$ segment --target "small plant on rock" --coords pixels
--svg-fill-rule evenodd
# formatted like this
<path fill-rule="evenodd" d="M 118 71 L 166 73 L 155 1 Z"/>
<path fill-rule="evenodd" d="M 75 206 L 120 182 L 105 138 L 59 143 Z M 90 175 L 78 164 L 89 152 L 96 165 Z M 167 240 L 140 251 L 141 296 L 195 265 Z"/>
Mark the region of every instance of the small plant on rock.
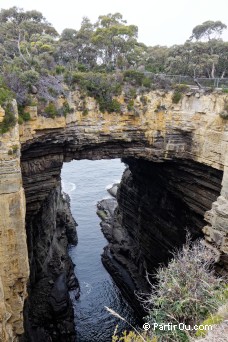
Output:
<path fill-rule="evenodd" d="M 219 114 L 221 118 L 227 120 L 228 118 L 228 101 L 226 101 L 224 105 L 224 110 L 221 112 Z"/>

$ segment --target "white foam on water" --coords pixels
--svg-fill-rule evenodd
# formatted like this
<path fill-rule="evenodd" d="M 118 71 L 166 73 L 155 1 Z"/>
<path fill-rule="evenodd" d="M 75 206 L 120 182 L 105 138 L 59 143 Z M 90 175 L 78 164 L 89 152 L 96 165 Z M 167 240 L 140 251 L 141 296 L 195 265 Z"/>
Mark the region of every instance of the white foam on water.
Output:
<path fill-rule="evenodd" d="M 111 189 L 114 184 L 115 183 L 110 183 L 112 184 L 108 184 L 105 188 L 106 190 Z"/>
<path fill-rule="evenodd" d="M 62 188 L 63 192 L 67 193 L 69 196 L 74 190 L 75 192 L 76 186 L 76 184 L 71 182 L 66 181 L 62 181 Z"/>
<path fill-rule="evenodd" d="M 83 289 L 84 289 L 86 294 L 90 294 L 92 290 L 92 285 L 86 282 L 83 282 L 82 285 Z"/>

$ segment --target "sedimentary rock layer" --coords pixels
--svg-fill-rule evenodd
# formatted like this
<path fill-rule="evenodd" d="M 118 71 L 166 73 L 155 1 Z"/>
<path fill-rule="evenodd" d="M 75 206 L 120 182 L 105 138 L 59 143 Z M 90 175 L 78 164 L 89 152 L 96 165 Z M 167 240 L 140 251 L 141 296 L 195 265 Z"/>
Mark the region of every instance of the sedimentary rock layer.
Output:
<path fill-rule="evenodd" d="M 103 257 L 104 264 L 112 273 L 119 284 L 124 282 L 125 274 L 121 278 L 122 268 L 127 269 L 134 286 L 128 286 L 129 282 L 127 280 L 128 293 L 131 299 L 134 295 L 132 291 L 145 292 L 149 289 L 146 279 L 146 271 L 152 275 L 160 263 L 165 264 L 169 259 L 173 250 L 179 247 L 185 242 L 186 232 L 190 233 L 192 238 L 202 237 L 202 229 L 205 224 L 204 215 L 219 195 L 221 190 L 221 182 L 223 173 L 210 167 L 191 161 L 185 160 L 156 163 L 138 159 L 128 158 L 123 161 L 129 166 L 124 173 L 117 195 L 118 205 L 112 222 L 108 229 L 105 225 L 103 230 L 110 243 L 105 250 Z"/>
<path fill-rule="evenodd" d="M 26 285 L 29 271 L 26 239 L 25 226 L 25 202 L 24 191 L 22 187 L 22 181 L 20 165 L 20 146 L 18 125 L 15 128 L 1 136 L 0 145 L 0 341 L 17 341 L 18 337 L 23 333 L 23 306 L 27 293 Z M 17 114 L 16 102 L 13 104 L 16 118 Z M 0 111 L 4 116 L 4 110 Z"/>
<path fill-rule="evenodd" d="M 76 223 L 71 215 L 69 204 L 69 199 L 66 195 L 62 194 L 60 184 L 55 189 L 51 190 L 46 198 L 37 214 L 32 216 L 28 215 L 26 225 L 30 266 L 30 278 L 28 290 L 29 295 L 25 307 L 25 341 L 31 342 L 48 341 L 51 337 L 51 341 L 75 341 L 75 336 L 74 315 L 69 294 L 69 290 L 74 290 L 79 291 L 79 286 L 74 274 L 73 265 L 68 255 L 67 250 L 68 244 L 77 244 L 77 238 L 75 228 Z"/>

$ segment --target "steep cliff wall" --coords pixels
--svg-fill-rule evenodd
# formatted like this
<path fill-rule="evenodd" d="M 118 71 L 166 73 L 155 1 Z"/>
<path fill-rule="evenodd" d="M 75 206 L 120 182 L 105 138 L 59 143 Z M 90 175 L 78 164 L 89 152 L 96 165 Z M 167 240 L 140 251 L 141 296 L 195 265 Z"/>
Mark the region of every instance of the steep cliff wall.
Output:
<path fill-rule="evenodd" d="M 193 239 L 203 236 L 202 229 L 205 225 L 204 216 L 205 212 L 210 209 L 212 204 L 220 194 L 221 189 L 222 171 L 188 160 L 169 161 L 162 163 L 156 163 L 139 159 L 128 158 L 123 161 L 129 166 L 123 175 L 117 195 L 118 205 L 111 225 L 105 227 L 104 232 L 109 242 L 102 257 L 104 264 L 122 288 L 126 287 L 123 292 L 129 297 L 131 304 L 136 290 L 138 293 L 150 291 L 146 279 L 146 271 L 151 275 L 155 273 L 156 268 L 162 263 L 166 264 L 171 256 L 171 252 L 185 243 L 186 232 L 190 233 Z M 132 285 L 124 280 L 125 276 L 122 272 L 122 268 L 126 269 L 132 280 Z"/>
<path fill-rule="evenodd" d="M 226 207 L 228 202 L 228 161 L 226 157 L 228 150 L 228 122 L 220 117 L 219 113 L 223 111 L 225 103 L 228 99 L 228 95 L 221 93 L 204 94 L 192 92 L 184 95 L 179 104 L 172 104 L 172 92 L 154 91 L 144 95 L 143 101 L 139 95 L 134 101 L 135 111 L 128 111 L 123 97 L 118 98 L 122 105 L 122 112 L 118 114 L 101 113 L 95 100 L 91 98 L 86 98 L 88 114 L 84 115 L 80 108 L 82 100 L 79 93 L 76 91 L 68 95 L 68 101 L 74 112 L 64 117 L 52 119 L 37 115 L 36 107 L 29 107 L 32 119 L 20 126 L 20 141 L 22 145 L 21 166 L 26 197 L 27 217 L 27 229 L 30 259 L 36 270 L 41 266 L 34 264 L 34 253 L 40 254 L 38 239 L 35 231 L 39 230 L 40 236 L 44 233 L 45 221 L 38 227 L 31 223 L 32 217 L 38 217 L 44 209 L 44 204 L 57 190 L 62 163 L 74 159 L 94 159 L 124 157 L 140 158 L 145 160 L 165 163 L 175 161 L 173 169 L 169 165 L 169 173 L 161 173 L 161 183 L 169 178 L 175 183 L 175 171 L 180 175 L 189 175 L 187 183 L 190 184 L 192 179 L 199 179 L 199 188 L 204 192 L 211 191 L 208 180 L 202 177 L 203 168 L 197 168 L 199 164 L 221 171 L 216 174 L 216 184 L 213 195 L 210 200 L 206 197 L 205 204 L 200 203 L 197 199 L 201 192 L 186 203 L 182 203 L 185 220 L 180 222 L 176 231 L 169 235 L 171 240 L 166 239 L 162 245 L 161 240 L 165 235 L 158 232 L 164 222 L 168 228 L 166 220 L 157 223 L 155 227 L 157 238 L 162 246 L 162 255 L 166 256 L 166 249 L 175 244 L 179 233 L 182 239 L 181 225 L 189 220 L 194 201 L 196 201 L 194 209 L 194 223 L 198 232 L 203 223 L 203 211 L 212 210 L 206 217 L 209 223 L 205 231 L 208 241 L 220 251 L 225 259 L 227 251 Z M 15 129 L 3 137 L 5 139 L 1 147 L 1 151 L 5 151 L 2 157 L 1 181 L 7 178 L 8 182 L 3 184 L 2 196 L 13 196 L 14 201 L 18 193 L 18 209 L 21 213 L 21 219 L 15 224 L 16 214 L 6 214 L 14 229 L 21 237 L 15 241 L 13 255 L 18 257 L 18 270 L 15 274 L 14 279 L 20 279 L 24 285 L 27 279 L 28 271 L 28 262 L 26 250 L 23 211 L 24 206 L 23 197 L 23 192 L 20 181 L 19 156 L 7 156 L 8 143 L 7 139 L 13 141 Z M 1 275 L 4 291 L 1 302 L 3 315 L 7 313 L 6 305 L 16 297 L 7 292 L 7 285 L 13 292 L 16 287 L 6 284 L 11 277 L 5 273 L 12 269 L 11 256 L 6 258 L 5 241 L 0 245 L 3 250 L 4 259 L 3 275 Z M 166 182 L 168 188 L 167 207 L 172 206 L 168 196 L 174 196 L 174 190 L 180 194 L 174 199 L 182 198 L 180 187 L 173 187 Z M 17 331 L 17 321 L 14 317 L 14 303 L 8 311 L 12 316 L 13 330 Z M 216 197 L 219 193 L 219 181 L 224 170 L 222 191 L 217 202 Z M 177 213 L 179 208 L 170 208 L 170 221 Z M 6 230 L 10 227 L 1 216 L 2 225 Z M 11 199 L 4 197 L 3 204 L 9 206 Z M 37 279 L 38 272 L 30 275 L 32 280 Z M 45 252 L 49 254 L 49 247 L 41 245 Z M 47 234 L 45 240 L 47 244 L 52 237 Z M 15 135 L 15 144 L 19 144 L 19 138 Z M 23 294 L 20 303 L 20 310 L 23 305 Z M 138 202 L 137 191 L 133 198 Z M 145 212 L 144 219 L 144 227 L 147 221 Z M 50 226 L 50 231 L 55 235 L 54 229 Z M 15 178 L 17 186 L 12 188 Z M 155 249 L 152 257 L 157 258 Z M 45 271 L 44 264 L 42 260 L 41 267 Z M 165 197 L 158 192 L 165 202 Z M 151 209 L 155 203 L 150 202 Z M 158 191 L 157 187 L 153 187 L 154 191 Z M 122 195 L 124 199 L 124 184 Z M 211 209 L 210 204 L 215 201 Z M 135 170 L 135 175 L 140 172 Z M 9 233 L 6 240 L 10 239 Z M 206 181 L 207 185 L 203 186 Z"/>
<path fill-rule="evenodd" d="M 75 331 L 73 310 L 69 295 L 69 290 L 79 290 L 79 286 L 74 274 L 72 262 L 68 255 L 67 250 L 68 244 L 76 244 L 77 240 L 75 229 L 76 224 L 71 214 L 69 204 L 69 198 L 62 194 L 60 184 L 58 184 L 55 189 L 51 190 L 46 198 L 43 202 L 37 214 L 30 216 L 30 212 L 26 219 L 26 223 L 30 268 L 30 280 L 28 290 L 28 296 L 25 307 L 25 325 L 26 329 L 25 340 L 29 342 L 46 341 L 50 340 L 58 342 L 75 341 Z"/>
<path fill-rule="evenodd" d="M 18 124 L 17 126 L 8 133 L 1 135 L 0 146 L 0 341 L 17 341 L 19 336 L 23 333 L 23 309 L 24 301 L 27 295 L 27 291 L 26 287 L 29 269 L 28 264 L 27 248 L 25 226 L 25 200 L 20 167 L 20 150 L 19 133 Z M 14 106 L 15 115 L 17 116 L 16 102 Z M 1 110 L 3 116 L 5 111 Z"/>

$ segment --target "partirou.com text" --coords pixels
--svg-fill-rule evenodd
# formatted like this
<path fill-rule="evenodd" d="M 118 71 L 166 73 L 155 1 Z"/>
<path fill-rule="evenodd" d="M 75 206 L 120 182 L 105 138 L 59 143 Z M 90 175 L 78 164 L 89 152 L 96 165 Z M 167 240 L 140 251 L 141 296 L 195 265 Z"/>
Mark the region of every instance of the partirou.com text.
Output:
<path fill-rule="evenodd" d="M 207 331 L 212 330 L 212 325 L 195 325 L 191 326 L 184 323 L 175 324 L 171 323 L 154 323 L 148 324 L 150 323 L 144 323 L 143 328 L 146 331 L 151 329 L 154 330 L 170 331 L 177 330 L 195 331 L 200 330 L 205 330 Z"/>

